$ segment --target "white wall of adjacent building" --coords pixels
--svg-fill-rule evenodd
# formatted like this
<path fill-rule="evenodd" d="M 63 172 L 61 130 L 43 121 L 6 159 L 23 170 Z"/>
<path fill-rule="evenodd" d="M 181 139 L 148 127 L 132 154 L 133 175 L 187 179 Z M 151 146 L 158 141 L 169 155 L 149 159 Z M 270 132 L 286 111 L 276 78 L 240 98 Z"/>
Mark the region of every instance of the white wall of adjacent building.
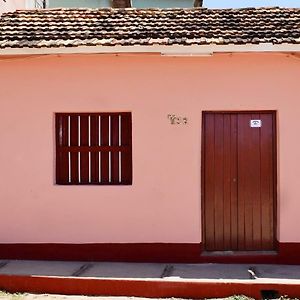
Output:
<path fill-rule="evenodd" d="M 5 2 L 2 0 L 0 2 L 0 14 L 4 13 L 5 12 L 13 11 L 17 9 L 24 9 L 26 8 L 27 0 L 6 0 L 6 2 Z"/>
<path fill-rule="evenodd" d="M 47 7 L 51 8 L 60 7 L 85 7 L 94 8 L 107 7 L 111 7 L 111 0 L 47 0 Z M 193 7 L 193 0 L 136 0 L 132 0 L 132 6 L 137 8 L 158 7 L 158 8 L 179 7 L 184 8 Z M 0 14 L 5 12 L 14 11 L 18 9 L 32 9 L 36 7 L 35 2 L 42 2 L 42 0 L 0 0 Z"/>

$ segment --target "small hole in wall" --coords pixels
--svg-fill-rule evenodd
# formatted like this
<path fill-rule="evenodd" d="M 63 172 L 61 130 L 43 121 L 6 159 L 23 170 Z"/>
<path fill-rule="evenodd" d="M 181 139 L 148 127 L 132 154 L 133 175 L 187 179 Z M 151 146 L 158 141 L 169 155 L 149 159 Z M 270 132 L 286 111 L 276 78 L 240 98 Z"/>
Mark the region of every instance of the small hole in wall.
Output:
<path fill-rule="evenodd" d="M 276 299 L 280 298 L 279 292 L 276 290 L 261 290 L 261 295 L 262 299 Z"/>

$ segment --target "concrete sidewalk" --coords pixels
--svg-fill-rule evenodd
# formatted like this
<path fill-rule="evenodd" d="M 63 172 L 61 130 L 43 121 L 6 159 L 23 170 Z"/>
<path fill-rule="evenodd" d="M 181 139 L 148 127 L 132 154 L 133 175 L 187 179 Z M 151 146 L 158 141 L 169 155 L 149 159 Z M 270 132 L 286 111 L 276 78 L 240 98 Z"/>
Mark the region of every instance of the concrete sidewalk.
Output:
<path fill-rule="evenodd" d="M 41 261 L 32 261 L 0 260 L 0 289 L 13 292 L 54 293 L 63 294 L 117 296 L 160 297 L 203 298 L 224 297 L 238 294 L 242 294 L 260 299 L 264 293 L 277 296 L 286 295 L 293 297 L 300 297 L 300 266 L 292 265 L 259 265 L 237 264 L 171 264 L 149 263 L 126 263 L 92 262 Z"/>
<path fill-rule="evenodd" d="M 4 260 L 0 260 L 0 275 L 16 275 L 74 277 L 85 277 L 115 279 L 149 279 L 162 280 L 166 279 L 185 280 L 202 280 L 206 279 L 211 280 L 267 280 L 274 281 L 299 280 L 300 285 L 300 266 L 296 265 L 258 265 L 236 264 L 178 264 L 144 263 L 125 263 L 103 262 L 77 262 L 55 261 Z"/>

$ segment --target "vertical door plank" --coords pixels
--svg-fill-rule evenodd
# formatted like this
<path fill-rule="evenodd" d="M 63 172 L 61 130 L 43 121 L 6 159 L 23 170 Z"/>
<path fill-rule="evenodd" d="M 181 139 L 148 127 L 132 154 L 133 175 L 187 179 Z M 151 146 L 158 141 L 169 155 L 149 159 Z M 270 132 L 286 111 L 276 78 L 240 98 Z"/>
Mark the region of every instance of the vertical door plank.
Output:
<path fill-rule="evenodd" d="M 252 128 L 250 125 L 251 119 L 256 119 L 260 116 L 252 114 L 245 114 L 244 116 L 243 129 L 244 127 L 245 141 L 243 150 L 244 160 L 244 168 L 239 170 L 242 170 L 242 176 L 244 176 L 244 186 L 240 186 L 243 193 L 245 208 L 245 250 L 256 250 L 254 246 L 253 240 L 254 234 L 254 220 L 253 216 L 254 202 L 259 203 L 260 194 L 259 193 L 260 188 L 259 183 L 260 164 L 259 151 L 259 128 Z"/>
<path fill-rule="evenodd" d="M 122 114 L 121 119 L 121 145 L 123 146 L 127 146 L 127 150 L 121 152 L 121 173 L 122 183 L 127 184 L 131 184 L 132 182 L 132 151 L 131 147 L 132 143 L 132 128 L 131 113 L 125 113 L 127 114 Z"/>
<path fill-rule="evenodd" d="M 71 115 L 70 120 L 70 125 L 71 123 L 70 130 L 70 145 L 73 146 L 77 146 L 79 145 L 78 136 L 78 116 L 76 115 Z M 76 152 L 71 152 L 71 183 L 73 184 L 77 184 L 79 183 L 79 179 L 78 160 L 78 153 Z"/>
<path fill-rule="evenodd" d="M 60 147 L 63 146 L 68 146 L 68 115 L 60 114 L 56 114 L 56 147 L 57 151 L 56 158 L 56 177 L 57 183 L 66 184 L 69 182 L 69 156 L 68 152 L 65 152 L 61 151 Z"/>
<path fill-rule="evenodd" d="M 95 184 L 100 182 L 99 181 L 99 152 L 92 151 L 91 156 L 91 183 Z M 99 116 L 94 114 L 93 114 L 90 121 L 91 125 L 91 146 L 99 146 Z"/>
<path fill-rule="evenodd" d="M 251 250 L 261 250 L 261 192 L 261 188 L 260 184 L 261 178 L 261 157 L 260 150 L 261 128 L 251 128 L 251 146 L 252 144 L 251 153 L 251 171 L 249 175 L 252 177 L 252 184 L 251 188 L 252 192 L 252 200 L 251 198 L 253 217 L 252 223 L 253 231 L 253 241 L 252 245 Z M 255 120 L 259 120 L 261 116 L 260 114 L 252 114 L 251 119 Z"/>
<path fill-rule="evenodd" d="M 224 144 L 224 156 L 223 164 L 224 168 L 223 175 L 223 185 L 224 189 L 223 191 L 224 209 L 223 207 L 224 213 L 224 220 L 223 224 L 224 230 L 223 228 L 224 234 L 224 245 L 223 249 L 228 250 L 232 249 L 231 240 L 231 190 L 232 186 L 231 171 L 231 114 L 224 114 L 224 121 L 223 130 L 224 134 L 223 138 Z"/>
<path fill-rule="evenodd" d="M 249 127 L 250 115 L 246 114 L 239 114 L 238 117 L 238 250 L 246 250 L 246 240 L 245 242 L 246 234 L 246 226 L 245 222 L 246 214 L 247 207 L 249 195 L 249 180 L 248 171 L 250 166 L 248 160 L 249 150 L 248 152 L 249 142 Z"/>
<path fill-rule="evenodd" d="M 239 125 L 238 130 L 239 134 L 238 143 L 238 186 L 239 226 L 239 250 L 261 250 L 261 224 L 260 201 L 260 128 L 254 128 L 250 126 L 251 119 L 259 119 L 259 114 L 239 114 Z M 244 233 L 241 229 L 244 224 Z M 243 239 L 243 244 L 240 240 Z"/>
<path fill-rule="evenodd" d="M 111 177 L 112 183 L 117 184 L 119 183 L 119 152 L 114 150 L 111 154 Z M 115 114 L 114 114 L 112 115 L 111 116 L 111 140 L 112 146 L 119 146 L 119 115 Z"/>
<path fill-rule="evenodd" d="M 205 175 L 204 184 L 204 217 L 203 215 L 204 223 L 204 234 L 205 244 L 206 250 L 210 251 L 215 250 L 215 216 L 214 212 L 215 184 L 215 115 L 211 113 L 206 113 L 203 115 L 204 119 L 203 123 L 204 127 L 203 131 L 204 135 L 204 177 Z"/>
<path fill-rule="evenodd" d="M 85 151 L 80 153 L 80 167 L 81 183 L 85 184 L 90 182 L 89 181 L 89 153 Z M 81 115 L 80 118 L 80 145 L 83 146 L 89 146 L 89 142 L 88 121 L 88 115 Z"/>
<path fill-rule="evenodd" d="M 215 142 L 214 140 L 215 147 L 215 166 L 214 164 L 215 172 L 215 188 L 214 186 L 215 192 L 214 202 L 215 210 L 214 208 L 215 216 L 215 250 L 224 250 L 224 189 L 224 131 L 224 119 L 223 114 L 215 114 Z"/>
<path fill-rule="evenodd" d="M 102 151 L 101 154 L 101 181 L 104 185 L 109 183 L 109 152 L 107 151 Z M 101 118 L 101 146 L 109 146 L 109 116 L 107 115 L 102 115 Z"/>
<path fill-rule="evenodd" d="M 238 155 L 237 150 L 237 135 L 238 125 L 237 121 L 238 119 L 236 114 L 231 114 L 230 119 L 231 119 L 230 134 L 230 169 L 231 183 L 230 194 L 231 206 L 230 204 L 231 212 L 231 250 L 238 250 L 238 170 L 237 159 Z"/>
<path fill-rule="evenodd" d="M 274 247 L 274 181 L 274 162 L 276 158 L 274 152 L 273 139 L 275 135 L 275 120 L 273 126 L 273 116 L 270 114 L 263 114 L 261 117 L 262 120 L 261 137 L 261 193 L 262 230 L 262 248 L 266 250 L 272 250 Z"/>
<path fill-rule="evenodd" d="M 253 244 L 253 195 L 255 184 L 255 178 L 256 174 L 255 169 L 255 163 L 253 157 L 253 152 L 257 146 L 252 144 L 252 139 L 253 131 L 250 125 L 251 115 L 245 114 L 243 120 L 243 124 L 242 126 L 245 137 L 244 144 L 243 153 L 245 161 L 244 162 L 244 168 L 239 169 L 244 177 L 244 186 L 241 186 L 241 190 L 243 190 L 243 194 L 245 209 L 244 213 L 245 225 L 245 250 L 252 250 Z"/>

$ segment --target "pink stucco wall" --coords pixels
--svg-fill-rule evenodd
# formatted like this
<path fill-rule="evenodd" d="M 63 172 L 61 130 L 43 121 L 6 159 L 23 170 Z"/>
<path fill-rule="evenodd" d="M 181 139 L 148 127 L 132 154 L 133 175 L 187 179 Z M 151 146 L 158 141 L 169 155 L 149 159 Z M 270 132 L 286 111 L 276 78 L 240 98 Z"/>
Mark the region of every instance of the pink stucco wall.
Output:
<path fill-rule="evenodd" d="M 300 166 L 299 119 L 300 109 L 299 94 L 300 60 L 295 56 L 279 54 L 245 54 L 227 55 L 223 54 L 210 57 L 184 57 L 87 55 L 83 56 L 45 56 L 0 60 L 0 103 L 1 107 L 0 130 L 1 143 L 0 152 L 0 193 L 1 199 L 0 242 L 60 242 L 64 243 L 149 242 L 198 243 L 201 239 L 200 163 L 201 159 L 201 110 L 278 110 L 278 234 L 280 242 L 300 242 L 300 232 L 298 228 L 300 205 Z M 54 184 L 54 112 L 76 112 L 133 111 L 133 151 L 134 177 L 132 186 L 59 186 Z M 171 125 L 166 116 L 171 113 L 188 118 L 188 125 Z"/>

